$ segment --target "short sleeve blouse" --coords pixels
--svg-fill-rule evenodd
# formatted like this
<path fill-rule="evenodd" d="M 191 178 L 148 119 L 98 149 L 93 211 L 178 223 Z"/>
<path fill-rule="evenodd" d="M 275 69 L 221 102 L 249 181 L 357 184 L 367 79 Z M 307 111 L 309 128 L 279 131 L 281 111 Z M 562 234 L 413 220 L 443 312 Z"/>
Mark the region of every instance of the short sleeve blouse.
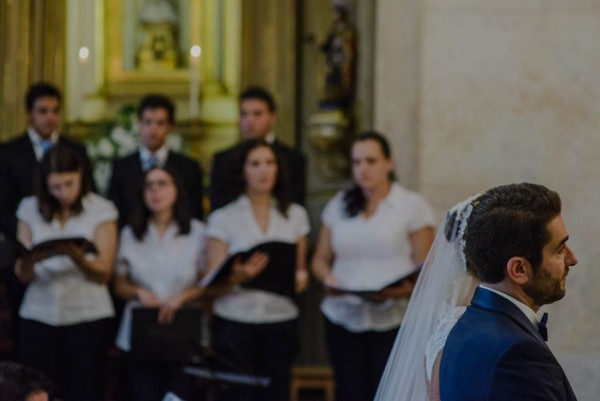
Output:
<path fill-rule="evenodd" d="M 54 256 L 37 263 L 34 267 L 36 278 L 28 285 L 19 314 L 23 318 L 34 320 L 53 326 L 69 325 L 111 317 L 114 313 L 107 286 L 88 279 L 80 268 L 67 256 Z M 39 211 L 37 197 L 27 197 L 22 200 L 17 210 L 17 218 L 27 224 L 31 231 L 33 245 L 48 240 L 69 237 L 83 237 L 93 242 L 95 230 L 104 222 L 116 222 L 119 214 L 113 203 L 92 192 L 82 198 L 82 212 L 69 218 L 62 227 L 56 219 L 49 222 L 45 221 Z"/>
<path fill-rule="evenodd" d="M 295 243 L 309 232 L 308 216 L 304 208 L 296 204 L 290 205 L 286 218 L 276 207 L 276 200 L 272 202 L 267 230 L 263 231 L 257 223 L 249 199 L 244 195 L 216 211 L 208 218 L 207 236 L 227 242 L 229 255 L 250 249 L 254 246 L 265 242 L 276 241 Z M 272 323 L 290 320 L 298 317 L 298 310 L 295 304 L 288 298 L 277 294 L 256 290 L 238 288 L 234 292 L 219 298 L 214 305 L 214 313 L 222 318 L 245 323 Z"/>
<path fill-rule="evenodd" d="M 413 271 L 415 267 L 412 258 L 412 249 L 409 235 L 424 228 L 434 226 L 434 216 L 432 210 L 422 196 L 394 182 L 387 197 L 381 201 L 373 215 L 367 218 L 360 214 L 351 218 L 346 215 L 343 200 L 344 192 L 340 191 L 326 206 L 322 214 L 322 223 L 330 229 L 334 258 L 332 273 L 343 288 L 355 290 L 378 290 Z M 398 326 L 402 319 L 407 304 L 407 300 L 391 300 L 378 304 L 367 302 L 355 296 L 326 296 L 321 305 L 322 311 L 329 320 L 355 332 L 369 330 L 386 330 Z"/>
<path fill-rule="evenodd" d="M 177 224 L 172 223 L 161 238 L 153 224 L 149 224 L 147 232 L 140 242 L 135 236 L 130 226 L 126 226 L 122 231 L 117 259 L 117 275 L 129 275 L 132 282 L 153 292 L 160 301 L 164 301 L 197 283 L 200 274 L 204 268 L 205 228 L 203 223 L 193 218 L 189 234 L 180 234 Z M 117 344 L 119 348 L 126 351 L 130 351 L 131 319 L 131 309 L 137 307 L 142 307 L 138 300 L 132 300 L 127 303 L 122 318 L 117 338 Z"/>

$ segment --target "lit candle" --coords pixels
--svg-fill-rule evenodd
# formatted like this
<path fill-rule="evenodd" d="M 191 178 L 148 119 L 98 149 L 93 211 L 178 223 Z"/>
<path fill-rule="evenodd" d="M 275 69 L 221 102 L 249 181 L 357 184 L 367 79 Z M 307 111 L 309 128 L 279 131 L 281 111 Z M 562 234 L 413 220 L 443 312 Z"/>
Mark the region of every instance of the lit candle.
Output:
<path fill-rule="evenodd" d="M 189 95 L 190 119 L 198 118 L 199 114 L 199 97 L 200 75 L 200 63 L 201 47 L 198 45 L 193 45 L 190 50 L 190 84 Z"/>
<path fill-rule="evenodd" d="M 82 65 L 86 63 L 89 57 L 90 53 L 89 48 L 88 48 L 84 46 L 79 49 L 79 58 L 80 62 Z"/>
<path fill-rule="evenodd" d="M 79 49 L 78 53 L 79 61 L 80 68 L 79 69 L 80 83 L 77 89 L 78 95 L 79 96 L 75 97 L 79 99 L 76 106 L 77 110 L 76 115 L 79 121 L 83 116 L 83 106 L 85 93 L 86 81 L 86 65 L 90 55 L 90 51 L 88 47 L 83 46 Z"/>

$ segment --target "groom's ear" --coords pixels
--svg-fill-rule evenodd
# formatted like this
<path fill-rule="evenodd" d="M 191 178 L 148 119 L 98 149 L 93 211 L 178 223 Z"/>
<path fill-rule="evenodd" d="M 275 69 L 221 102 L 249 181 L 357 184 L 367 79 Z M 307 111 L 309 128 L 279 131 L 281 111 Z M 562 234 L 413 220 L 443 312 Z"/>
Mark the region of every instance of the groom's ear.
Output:
<path fill-rule="evenodd" d="M 526 258 L 517 256 L 509 259 L 506 266 L 506 278 L 515 283 L 521 285 L 526 284 L 530 280 L 532 269 L 530 262 Z"/>

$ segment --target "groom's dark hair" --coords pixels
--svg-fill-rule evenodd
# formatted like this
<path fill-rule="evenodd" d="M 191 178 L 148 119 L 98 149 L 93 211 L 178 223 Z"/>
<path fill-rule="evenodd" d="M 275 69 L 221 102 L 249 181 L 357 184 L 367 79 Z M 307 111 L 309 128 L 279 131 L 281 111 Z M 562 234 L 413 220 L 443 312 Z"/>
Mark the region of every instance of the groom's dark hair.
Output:
<path fill-rule="evenodd" d="M 465 238 L 465 252 L 469 262 L 473 265 L 481 281 L 488 283 L 497 283 L 505 279 L 505 269 L 509 259 L 516 256 L 524 257 L 529 261 L 536 273 L 542 261 L 542 249 L 551 239 L 546 225 L 561 213 L 561 200 L 557 193 L 541 185 L 526 183 L 497 186 L 484 193 L 477 201 L 469 218 Z"/>

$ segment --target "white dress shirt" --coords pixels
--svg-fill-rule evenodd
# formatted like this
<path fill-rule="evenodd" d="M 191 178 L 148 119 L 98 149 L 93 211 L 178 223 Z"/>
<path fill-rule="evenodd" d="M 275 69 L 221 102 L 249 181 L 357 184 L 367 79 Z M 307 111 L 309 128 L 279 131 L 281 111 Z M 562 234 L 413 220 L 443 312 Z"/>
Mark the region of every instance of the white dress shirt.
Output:
<path fill-rule="evenodd" d="M 537 329 L 540 322 L 540 317 L 544 313 L 540 311 L 537 313 L 527 305 L 512 297 L 502 292 L 488 287 L 484 284 L 480 284 L 479 287 L 492 292 L 508 300 L 516 306 L 528 319 L 534 326 Z M 541 315 L 539 317 L 538 313 Z"/>
<path fill-rule="evenodd" d="M 309 232 L 308 216 L 304 208 L 296 204 L 290 205 L 287 214 L 287 219 L 276 207 L 276 200 L 272 201 L 267 230 L 263 232 L 255 218 L 248 196 L 242 195 L 238 199 L 215 211 L 208 219 L 207 236 L 221 240 L 228 244 L 228 256 L 246 250 L 261 243 L 273 241 L 280 241 L 294 244 Z M 219 298 L 214 305 L 214 313 L 218 316 L 229 320 L 246 323 L 270 323 L 281 322 L 298 318 L 298 309 L 291 299 L 281 295 L 254 289 L 237 288 L 234 292 Z"/>
<path fill-rule="evenodd" d="M 410 273 L 415 269 L 409 235 L 424 228 L 434 226 L 434 218 L 432 210 L 422 196 L 406 189 L 397 183 L 393 183 L 389 193 L 379 204 L 372 216 L 365 218 L 361 213 L 353 217 L 348 217 L 345 212 L 343 197 L 345 191 L 340 191 L 326 206 L 322 214 L 322 222 L 331 232 L 331 243 L 334 255 L 332 274 L 337 279 L 339 288 L 351 290 L 377 291 L 401 277 Z M 330 296 L 325 297 L 321 305 L 321 310 L 330 321 L 354 332 L 371 330 L 382 331 L 392 329 L 400 324 L 408 303 L 407 299 L 388 300 L 381 303 L 368 302 L 354 295 Z"/>
<path fill-rule="evenodd" d="M 27 133 L 33 145 L 34 152 L 37 160 L 40 161 L 43 157 L 45 152 L 41 143 L 45 141 L 33 128 L 29 127 Z M 50 138 L 48 139 L 52 145 L 56 144 L 59 138 L 59 134 L 60 133 L 56 132 L 51 134 Z"/>
<path fill-rule="evenodd" d="M 19 314 L 22 318 L 34 320 L 53 326 L 71 325 L 114 316 L 114 312 L 107 286 L 88 279 L 80 268 L 68 256 L 57 255 L 35 263 L 34 270 L 37 277 L 28 285 Z M 17 218 L 27 224 L 31 231 L 33 245 L 48 240 L 69 237 L 83 237 L 93 242 L 96 228 L 103 223 L 117 220 L 118 213 L 113 203 L 93 193 L 89 193 L 82 199 L 83 210 L 79 215 L 71 216 L 62 227 L 56 219 L 46 222 L 39 212 L 37 198 L 33 197 L 23 198 L 17 211 Z"/>
<path fill-rule="evenodd" d="M 153 153 L 145 147 L 141 146 L 139 150 L 140 161 L 142 166 L 142 170 L 147 170 L 146 166 L 148 165 L 150 159 L 152 158 L 156 159 L 157 167 L 163 167 L 166 163 L 168 156 L 169 150 L 166 144 L 160 148 Z"/>
<path fill-rule="evenodd" d="M 135 285 L 139 285 L 153 292 L 161 302 L 169 299 L 198 282 L 199 275 L 204 269 L 205 228 L 203 223 L 193 218 L 189 234 L 179 234 L 179 228 L 176 223 L 172 222 L 161 239 L 154 224 L 149 223 L 147 232 L 141 241 L 137 240 L 130 226 L 126 226 L 122 229 L 117 260 L 116 274 L 122 276 L 128 275 L 130 279 Z M 119 348 L 126 351 L 130 351 L 131 323 L 132 308 L 143 306 L 138 300 L 129 300 L 126 305 L 121 321 L 116 343 Z"/>

